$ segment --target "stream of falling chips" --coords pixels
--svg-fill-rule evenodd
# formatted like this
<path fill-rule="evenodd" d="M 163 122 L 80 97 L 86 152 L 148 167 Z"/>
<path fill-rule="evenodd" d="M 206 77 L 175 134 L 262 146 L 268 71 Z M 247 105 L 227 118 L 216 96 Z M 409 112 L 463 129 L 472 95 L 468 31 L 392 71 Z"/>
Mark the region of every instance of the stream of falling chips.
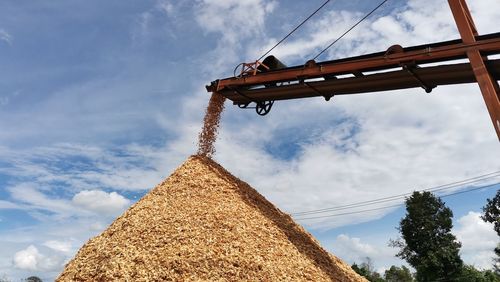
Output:
<path fill-rule="evenodd" d="M 219 94 L 213 93 L 211 97 L 205 114 L 203 127 L 201 132 L 199 133 L 198 148 L 197 154 L 206 157 L 211 158 L 215 152 L 215 142 L 217 138 L 221 115 L 224 109 L 224 103 L 226 98 Z"/>

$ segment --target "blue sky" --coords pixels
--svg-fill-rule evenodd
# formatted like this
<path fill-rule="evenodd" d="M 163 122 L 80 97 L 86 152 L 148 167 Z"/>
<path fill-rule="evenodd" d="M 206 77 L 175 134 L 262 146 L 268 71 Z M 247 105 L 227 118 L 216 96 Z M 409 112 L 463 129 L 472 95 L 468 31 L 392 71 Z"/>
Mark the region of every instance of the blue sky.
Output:
<path fill-rule="evenodd" d="M 0 1 L 0 188 L 0 274 L 15 280 L 34 274 L 46 279 L 53 279 L 84 242 L 104 229 L 114 218 L 168 175 L 196 150 L 196 138 L 209 96 L 203 87 L 214 79 L 230 76 L 237 63 L 254 60 L 324 1 L 218 0 L 174 1 Z M 419 89 L 340 97 L 327 102 L 320 98 L 276 103 L 271 113 L 264 118 L 226 103 L 215 159 L 237 176 L 248 182 L 280 208 L 288 213 L 331 207 L 424 189 L 500 170 L 499 145 L 477 85 L 438 87 L 429 95 Z M 322 57 L 326 60 L 384 50 L 395 43 L 406 46 L 459 38 L 446 1 L 410 0 L 389 2 Z M 388 239 L 397 237 L 396 227 L 405 210 L 399 208 L 300 222 L 319 239 L 323 246 L 350 263 L 371 257 L 379 270 L 401 262 L 393 257 L 395 250 L 387 247 Z M 373 1 L 331 1 L 331 3 L 273 53 L 288 65 L 303 64 L 372 8 Z M 487 198 L 496 193 L 497 187 L 449 197 L 444 200 L 454 210 L 455 234 L 463 242 L 462 255 L 467 263 L 488 268 L 491 250 L 499 240 L 490 226 L 480 221 L 478 215 Z M 497 0 L 468 0 L 480 33 L 498 32 L 500 4 Z M 500 176 L 487 182 L 500 182 Z"/>

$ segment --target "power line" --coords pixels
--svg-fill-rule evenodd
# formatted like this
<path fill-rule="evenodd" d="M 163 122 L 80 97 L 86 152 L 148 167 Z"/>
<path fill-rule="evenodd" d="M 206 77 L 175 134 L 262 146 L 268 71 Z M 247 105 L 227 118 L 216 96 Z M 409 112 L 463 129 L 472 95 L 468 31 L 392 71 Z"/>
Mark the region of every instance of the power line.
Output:
<path fill-rule="evenodd" d="M 304 24 L 311 18 L 320 10 L 327 4 L 332 0 L 327 0 L 318 8 L 304 20 L 296 27 L 291 31 L 283 38 L 271 48 L 260 57 L 260 58 L 256 60 L 259 61 L 263 58 L 279 45 L 291 35 L 299 28 Z"/>
<path fill-rule="evenodd" d="M 317 55 L 312 59 L 315 60 L 336 43 L 352 30 L 362 22 L 366 19 L 377 10 L 384 4 L 389 0 L 384 0 L 377 6 L 373 9 L 355 24 L 352 26 L 347 30 L 339 37 L 336 39 L 329 45 L 324 49 Z"/>
<path fill-rule="evenodd" d="M 390 202 L 403 199 L 408 196 L 410 196 L 413 192 L 402 194 L 395 196 L 393 196 L 376 200 L 365 201 L 365 202 L 360 204 L 354 205 L 349 205 L 337 207 L 328 208 L 293 214 L 296 215 L 301 216 L 314 214 L 318 214 L 341 210 L 352 209 L 365 206 L 369 206 L 383 203 Z M 426 191 L 431 192 L 436 192 L 462 186 L 466 184 L 472 184 L 476 182 L 483 181 L 487 179 L 496 177 L 500 176 L 500 175 L 496 175 L 488 177 L 482 179 L 466 183 L 463 183 L 459 185 L 455 185 L 438 189 L 432 190 L 434 189 L 425 189 L 421 190 L 422 192 Z"/>
<path fill-rule="evenodd" d="M 295 219 L 298 220 L 306 220 L 324 218 L 333 217 L 347 215 L 361 213 L 365 212 L 378 210 L 391 208 L 394 207 L 398 207 L 402 205 L 403 204 L 396 204 L 394 205 L 386 206 L 375 208 L 357 211 L 341 213 L 337 214 L 328 215 L 311 217 L 297 218 Z"/>
<path fill-rule="evenodd" d="M 369 209 L 350 212 L 320 216 L 309 217 L 299 218 L 294 218 L 297 220 L 309 220 L 314 219 L 327 218 L 341 216 L 354 214 L 367 212 L 372 211 L 385 209 L 402 206 L 403 204 L 404 203 L 399 203 L 401 204 L 398 204 Z M 482 189 L 490 188 L 500 184 L 500 182 L 496 182 L 498 183 L 491 184 L 462 191 L 452 193 L 441 196 L 439 197 L 442 198 L 470 192 Z"/>
<path fill-rule="evenodd" d="M 403 198 L 412 194 L 412 192 L 407 192 L 409 193 L 405 193 L 376 199 L 358 202 L 353 203 L 334 207 L 319 209 L 300 212 L 292 213 L 292 215 L 296 216 L 314 214 L 353 208 L 370 205 L 386 202 L 397 200 Z M 500 171 L 497 171 L 477 176 L 454 182 L 424 189 L 420 191 L 425 191 L 436 192 L 453 188 L 473 183 L 500 176 Z"/>
<path fill-rule="evenodd" d="M 306 215 L 313 214 L 322 213 L 339 210 L 350 209 L 358 207 L 372 205 L 402 199 L 410 195 L 414 192 L 409 192 L 407 193 L 401 194 L 382 198 L 371 200 L 340 206 L 307 211 L 303 212 L 294 213 L 291 215 Z M 481 178 L 477 177 L 448 184 L 437 186 L 432 188 L 428 188 L 420 190 L 421 191 L 438 192 L 443 190 L 447 190 L 452 188 L 459 187 L 464 185 L 471 184 L 500 176 L 497 171 L 497 174 Z M 471 180 L 476 179 L 477 180 Z"/>

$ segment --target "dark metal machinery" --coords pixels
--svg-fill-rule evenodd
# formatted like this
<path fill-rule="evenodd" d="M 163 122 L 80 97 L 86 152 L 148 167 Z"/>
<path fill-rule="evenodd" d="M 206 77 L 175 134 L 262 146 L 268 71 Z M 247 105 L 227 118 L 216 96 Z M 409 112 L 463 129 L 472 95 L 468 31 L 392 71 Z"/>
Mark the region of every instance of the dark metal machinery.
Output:
<path fill-rule="evenodd" d="M 383 52 L 336 60 L 320 62 L 310 61 L 300 66 L 287 67 L 272 55 L 263 61 L 241 65 L 234 77 L 216 80 L 206 87 L 208 91 L 223 95 L 241 108 L 248 108 L 253 102 L 258 115 L 268 114 L 275 100 L 295 99 L 320 96 L 328 100 L 335 95 L 342 95 L 421 87 L 427 92 L 440 85 L 445 85 L 477 82 L 480 88 L 496 132 L 500 141 L 500 88 L 498 84 L 500 77 L 500 60 L 487 60 L 489 55 L 500 54 L 500 33 L 479 36 L 465 0 L 448 0 L 451 9 L 462 39 L 404 48 L 396 44 Z M 468 58 L 468 62 L 453 63 L 448 61 Z M 449 62 L 445 64 L 424 64 Z"/>

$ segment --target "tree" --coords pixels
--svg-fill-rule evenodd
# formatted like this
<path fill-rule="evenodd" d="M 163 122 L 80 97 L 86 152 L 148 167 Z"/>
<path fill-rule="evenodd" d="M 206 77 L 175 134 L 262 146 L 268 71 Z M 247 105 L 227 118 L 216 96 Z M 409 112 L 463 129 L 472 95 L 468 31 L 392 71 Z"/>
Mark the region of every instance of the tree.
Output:
<path fill-rule="evenodd" d="M 413 282 L 414 280 L 410 271 L 407 267 L 403 266 L 402 267 L 398 267 L 393 265 L 389 269 L 385 271 L 384 277 L 387 282 Z"/>
<path fill-rule="evenodd" d="M 352 266 L 351 264 L 351 268 L 358 274 L 366 278 L 367 277 L 369 276 L 369 271 L 365 268 L 361 266 L 359 266 L 355 263 L 354 262 Z"/>
<path fill-rule="evenodd" d="M 385 282 L 385 281 L 378 272 L 375 271 L 373 265 L 371 258 L 367 257 L 365 262 L 363 262 L 359 267 L 355 262 L 351 267 L 355 272 L 364 277 L 368 280 L 372 282 Z"/>
<path fill-rule="evenodd" d="M 481 217 L 485 222 L 489 222 L 494 224 L 494 229 L 500 237 L 500 190 L 498 190 L 495 197 L 492 199 L 487 199 L 487 204 L 483 208 L 484 213 Z M 500 274 L 500 243 L 495 249 L 495 253 L 497 257 L 494 260 L 494 266 L 496 274 Z"/>
<path fill-rule="evenodd" d="M 500 281 L 500 277 L 494 274 L 491 270 L 487 270 L 481 271 L 476 269 L 474 266 L 470 265 L 466 265 L 462 268 L 462 272 L 460 276 L 457 280 L 454 281 L 459 282 L 496 282 Z"/>
<path fill-rule="evenodd" d="M 456 240 L 455 236 L 451 233 L 453 213 L 441 200 L 429 192 L 414 192 L 410 197 L 405 200 L 407 214 L 400 222 L 399 230 L 403 238 L 392 242 L 391 240 L 391 245 L 400 249 L 397 256 L 405 260 L 416 269 L 416 277 L 417 281 L 436 281 L 441 280 L 452 281 L 457 279 L 460 275 L 463 263 L 459 255 L 461 244 Z"/>
<path fill-rule="evenodd" d="M 25 279 L 26 282 L 43 282 L 42 279 L 38 278 L 40 277 L 35 276 L 31 276 Z"/>
<path fill-rule="evenodd" d="M 500 190 L 498 190 L 495 197 L 492 199 L 487 199 L 487 204 L 483 207 L 483 211 L 484 213 L 482 217 L 482 218 L 485 222 L 489 222 L 494 224 L 494 228 L 498 235 L 500 236 Z"/>

